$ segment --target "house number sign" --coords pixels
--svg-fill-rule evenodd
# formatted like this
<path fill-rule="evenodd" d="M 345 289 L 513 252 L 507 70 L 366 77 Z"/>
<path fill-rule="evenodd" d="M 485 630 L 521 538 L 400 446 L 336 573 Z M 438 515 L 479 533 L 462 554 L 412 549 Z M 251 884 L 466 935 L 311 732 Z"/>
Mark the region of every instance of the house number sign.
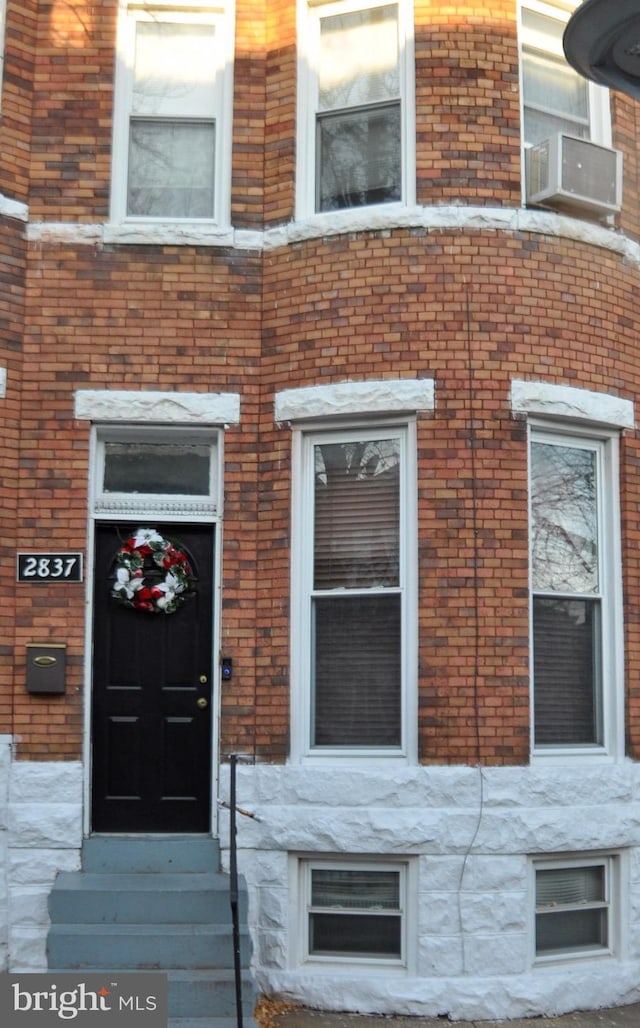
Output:
<path fill-rule="evenodd" d="M 82 582 L 83 560 L 82 553 L 56 552 L 54 553 L 17 553 L 17 581 L 22 582 Z"/>

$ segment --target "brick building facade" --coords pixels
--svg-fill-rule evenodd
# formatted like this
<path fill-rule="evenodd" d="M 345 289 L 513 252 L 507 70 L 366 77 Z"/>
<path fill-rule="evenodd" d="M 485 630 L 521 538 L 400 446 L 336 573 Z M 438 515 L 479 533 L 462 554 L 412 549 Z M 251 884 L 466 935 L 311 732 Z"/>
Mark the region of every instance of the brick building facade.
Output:
<path fill-rule="evenodd" d="M 579 81 L 562 61 L 558 40 L 572 4 L 557 0 L 476 2 L 251 0 L 205 4 L 6 0 L 0 134 L 0 329 L 2 478 L 0 724 L 0 954 L 7 970 L 46 967 L 47 896 L 57 871 L 79 866 L 82 838 L 99 831 L 227 835 L 215 798 L 228 795 L 228 754 L 240 752 L 239 802 L 259 815 L 239 825 L 240 863 L 249 885 L 254 974 L 261 990 L 340 1009 L 498 1018 L 630 1001 L 640 989 L 640 623 L 640 601 L 637 295 L 640 278 L 637 104 Z M 160 625 L 158 647 L 202 643 L 211 657 L 200 670 L 207 758 L 180 729 L 152 759 L 168 759 L 188 793 L 191 774 L 204 781 L 205 822 L 130 814 L 129 775 L 147 775 L 137 713 L 103 703 L 104 695 L 134 688 L 122 668 L 142 674 L 156 643 L 136 626 Z M 141 526 L 182 541 L 190 530 L 209 542 L 197 578 L 212 588 L 203 640 L 192 596 L 172 615 L 154 617 L 107 602 L 113 582 L 99 564 Z M 595 169 L 580 198 L 568 186 L 543 205 L 530 202 L 525 155 L 556 133 Z M 66 647 L 64 692 L 27 691 L 29 645 Z M 81 581 L 69 581 L 62 560 L 78 552 L 84 559 Z M 623 154 L 622 190 L 615 181 L 615 150 Z M 173 726 L 196 720 L 183 710 L 168 718 Z"/>

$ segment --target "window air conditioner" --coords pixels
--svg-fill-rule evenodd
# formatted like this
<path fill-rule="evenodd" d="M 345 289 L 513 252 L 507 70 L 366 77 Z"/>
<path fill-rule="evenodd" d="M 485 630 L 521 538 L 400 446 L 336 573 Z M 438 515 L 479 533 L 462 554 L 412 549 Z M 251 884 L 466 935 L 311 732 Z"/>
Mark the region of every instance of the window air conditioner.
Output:
<path fill-rule="evenodd" d="M 559 132 L 546 140 L 529 148 L 526 153 L 527 173 L 527 202 L 560 209 L 582 211 L 600 218 L 620 211 L 622 194 L 622 152 L 586 140 Z"/>

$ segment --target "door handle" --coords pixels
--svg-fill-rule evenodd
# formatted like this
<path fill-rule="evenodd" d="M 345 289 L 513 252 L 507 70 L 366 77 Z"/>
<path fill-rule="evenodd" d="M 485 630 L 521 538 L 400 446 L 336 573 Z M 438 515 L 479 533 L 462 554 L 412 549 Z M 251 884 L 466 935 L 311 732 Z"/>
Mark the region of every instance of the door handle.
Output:
<path fill-rule="evenodd" d="M 208 706 L 208 701 L 205 697 L 201 697 L 197 699 L 197 706 L 201 709 L 206 709 Z"/>

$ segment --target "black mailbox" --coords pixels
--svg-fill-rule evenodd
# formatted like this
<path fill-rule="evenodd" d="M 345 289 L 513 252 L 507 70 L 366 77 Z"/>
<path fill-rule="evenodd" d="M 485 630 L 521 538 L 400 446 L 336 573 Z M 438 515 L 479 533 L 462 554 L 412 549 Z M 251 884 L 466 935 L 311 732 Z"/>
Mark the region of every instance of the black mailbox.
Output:
<path fill-rule="evenodd" d="M 53 643 L 39 644 L 27 644 L 27 657 L 26 684 L 27 692 L 37 694 L 47 693 L 60 694 L 65 692 L 66 645 Z"/>

